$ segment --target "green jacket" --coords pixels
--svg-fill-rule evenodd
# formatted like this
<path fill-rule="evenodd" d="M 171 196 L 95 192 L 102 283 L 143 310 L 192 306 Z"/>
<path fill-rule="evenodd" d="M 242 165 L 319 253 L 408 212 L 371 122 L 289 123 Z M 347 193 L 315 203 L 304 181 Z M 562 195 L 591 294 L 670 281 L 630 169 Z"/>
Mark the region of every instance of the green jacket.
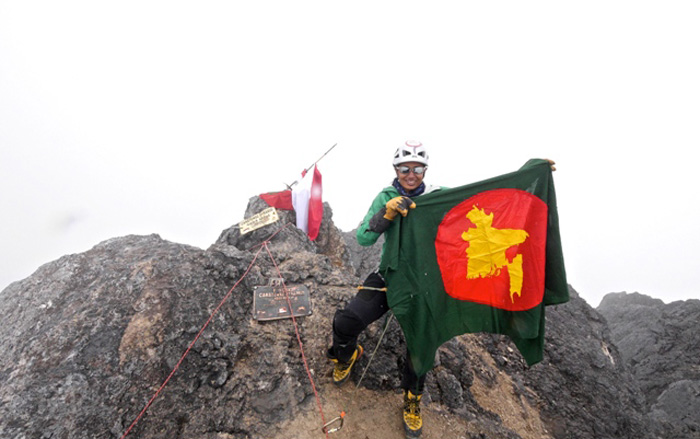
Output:
<path fill-rule="evenodd" d="M 371 246 L 376 242 L 381 234 L 379 233 L 368 230 L 370 219 L 385 206 L 390 199 L 401 196 L 397 189 L 391 185 L 385 188 L 376 196 L 356 233 L 357 241 L 361 246 Z M 421 195 L 430 193 L 442 189 L 441 187 L 435 186 L 427 186 L 425 192 Z M 394 227 L 393 223 L 390 227 Z M 412 198 L 418 198 L 419 196 Z"/>

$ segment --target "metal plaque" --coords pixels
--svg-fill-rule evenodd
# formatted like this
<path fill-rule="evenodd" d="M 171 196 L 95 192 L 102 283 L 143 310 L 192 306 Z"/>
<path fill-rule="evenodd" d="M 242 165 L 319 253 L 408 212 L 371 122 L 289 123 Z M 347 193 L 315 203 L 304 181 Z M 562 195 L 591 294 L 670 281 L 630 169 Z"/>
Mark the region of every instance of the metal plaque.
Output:
<path fill-rule="evenodd" d="M 269 285 L 265 286 L 256 286 L 254 289 L 254 319 L 260 321 L 281 319 L 294 317 L 309 316 L 312 312 L 310 298 L 310 293 L 307 287 L 303 285 L 286 286 L 286 293 L 281 279 L 271 279 Z"/>
<path fill-rule="evenodd" d="M 279 216 L 276 209 L 274 207 L 270 207 L 263 210 L 257 214 L 250 217 L 244 220 L 239 223 L 240 233 L 242 235 L 265 226 L 273 223 L 279 220 Z"/>

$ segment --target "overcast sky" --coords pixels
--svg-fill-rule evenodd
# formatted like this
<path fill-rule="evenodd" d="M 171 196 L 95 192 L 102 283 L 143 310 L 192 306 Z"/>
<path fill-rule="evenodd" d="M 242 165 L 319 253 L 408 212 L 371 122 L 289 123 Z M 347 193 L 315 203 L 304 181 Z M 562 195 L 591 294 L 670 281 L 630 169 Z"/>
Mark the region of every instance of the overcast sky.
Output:
<path fill-rule="evenodd" d="M 227 228 L 241 220 L 250 196 L 281 189 L 335 143 L 339 144 L 319 165 L 324 181 L 324 200 L 332 204 L 335 224 L 349 231 L 361 220 L 375 194 L 392 180 L 391 157 L 399 143 L 417 138 L 428 148 L 431 160 L 426 182 L 447 186 L 458 186 L 516 170 L 531 157 L 548 157 L 558 162 L 555 180 L 568 281 L 594 307 L 607 292 L 636 291 L 667 301 L 700 297 L 700 196 L 697 189 L 697 152 L 700 140 L 700 5 L 697 1 L 328 2 L 30 1 L 0 0 L 0 289 L 29 275 L 41 265 L 66 254 L 83 252 L 105 239 L 124 235 L 159 233 L 164 239 L 206 248 Z"/>

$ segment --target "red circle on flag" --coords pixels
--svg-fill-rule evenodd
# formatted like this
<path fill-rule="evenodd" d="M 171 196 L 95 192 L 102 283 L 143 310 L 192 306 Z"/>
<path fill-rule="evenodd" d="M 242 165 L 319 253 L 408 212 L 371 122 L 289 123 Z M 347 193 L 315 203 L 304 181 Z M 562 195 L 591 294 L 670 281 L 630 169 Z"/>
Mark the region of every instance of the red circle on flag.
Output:
<path fill-rule="evenodd" d="M 483 304 L 510 311 L 521 311 L 533 308 L 541 303 L 544 293 L 544 271 L 546 251 L 547 217 L 548 211 L 546 203 L 534 195 L 518 189 L 497 189 L 479 193 L 454 207 L 445 215 L 438 229 L 435 244 L 437 259 L 446 293 L 456 299 Z"/>

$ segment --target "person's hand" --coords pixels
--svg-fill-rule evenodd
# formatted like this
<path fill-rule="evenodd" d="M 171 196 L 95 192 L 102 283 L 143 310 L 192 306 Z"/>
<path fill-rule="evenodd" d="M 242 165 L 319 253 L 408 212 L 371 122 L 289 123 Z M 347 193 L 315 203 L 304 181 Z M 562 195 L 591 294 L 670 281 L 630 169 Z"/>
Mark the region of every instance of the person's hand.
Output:
<path fill-rule="evenodd" d="M 416 204 L 409 197 L 403 196 L 393 198 L 387 202 L 385 206 L 386 212 L 383 217 L 391 221 L 395 218 L 397 214 L 401 214 L 404 218 L 408 213 L 408 209 L 411 208 L 411 209 L 416 207 Z"/>
<path fill-rule="evenodd" d="M 379 233 L 383 233 L 388 228 L 395 217 L 400 213 L 404 218 L 408 213 L 408 209 L 416 208 L 416 204 L 409 197 L 401 196 L 389 200 L 384 207 L 379 210 L 369 221 L 368 230 Z"/>
<path fill-rule="evenodd" d="M 545 159 L 549 164 L 551 168 L 552 171 L 556 171 L 556 169 L 555 164 L 556 164 L 553 160 L 549 159 Z"/>

